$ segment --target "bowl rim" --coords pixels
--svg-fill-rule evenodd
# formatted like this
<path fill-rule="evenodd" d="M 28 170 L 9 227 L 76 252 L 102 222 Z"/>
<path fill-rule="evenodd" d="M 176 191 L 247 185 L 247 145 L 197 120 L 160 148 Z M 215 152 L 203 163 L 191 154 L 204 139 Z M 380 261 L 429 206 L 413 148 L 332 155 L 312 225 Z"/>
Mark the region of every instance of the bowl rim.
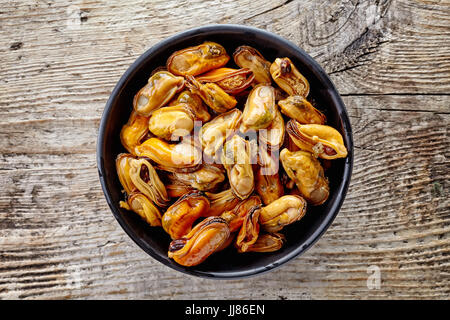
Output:
<path fill-rule="evenodd" d="M 107 202 L 116 220 L 129 237 L 143 250 L 153 258 L 172 269 L 191 275 L 203 278 L 224 279 L 233 279 L 244 278 L 261 274 L 277 268 L 305 252 L 315 244 L 327 230 L 337 215 L 345 199 L 350 183 L 353 166 L 353 138 L 351 125 L 345 105 L 335 86 L 327 74 L 317 62 L 302 49 L 290 41 L 274 33 L 254 27 L 236 24 L 209 24 L 176 33 L 155 44 L 144 52 L 131 64 L 118 81 L 111 93 L 103 111 L 99 127 L 96 150 L 97 168 L 102 189 Z M 302 61 L 312 70 L 320 82 L 325 84 L 330 91 L 330 95 L 339 115 L 343 127 L 348 153 L 344 166 L 343 179 L 336 192 L 340 195 L 332 205 L 321 224 L 316 229 L 307 239 L 305 243 L 272 263 L 261 267 L 253 267 L 243 271 L 217 272 L 195 270 L 172 263 L 164 259 L 141 239 L 125 222 L 116 204 L 111 200 L 111 194 L 106 181 L 106 175 L 103 156 L 103 149 L 105 132 L 109 116 L 112 111 L 113 103 L 128 81 L 133 78 L 140 65 L 166 46 L 175 41 L 194 35 L 205 33 L 222 31 L 249 32 L 256 33 L 272 39 L 297 52 L 303 57 Z"/>

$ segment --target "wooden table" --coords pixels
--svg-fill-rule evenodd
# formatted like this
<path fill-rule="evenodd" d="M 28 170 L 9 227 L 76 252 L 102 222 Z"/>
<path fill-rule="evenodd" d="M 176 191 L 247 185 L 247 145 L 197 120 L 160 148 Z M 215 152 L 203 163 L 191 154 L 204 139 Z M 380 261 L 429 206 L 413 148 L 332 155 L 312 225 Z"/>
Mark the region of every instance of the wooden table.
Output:
<path fill-rule="evenodd" d="M 450 2 L 446 0 L 364 0 L 325 1 L 307 0 L 291 1 L 233 0 L 195 1 L 161 0 L 147 2 L 142 0 L 118 1 L 4 1 L 0 7 L 0 151 L 0 298 L 46 299 L 50 298 L 89 299 L 112 298 L 141 299 L 366 299 L 446 299 L 450 293 L 449 127 L 450 119 Z M 185 29 L 211 23 L 234 23 L 255 26 L 281 35 L 304 49 L 325 68 L 341 93 L 351 118 L 355 144 L 355 160 L 351 186 L 343 207 L 331 227 L 313 248 L 276 271 L 241 280 L 206 280 L 178 273 L 147 256 L 122 230 L 108 208 L 99 183 L 96 165 L 96 140 L 100 117 L 110 93 L 121 75 L 140 54 L 161 40 Z"/>

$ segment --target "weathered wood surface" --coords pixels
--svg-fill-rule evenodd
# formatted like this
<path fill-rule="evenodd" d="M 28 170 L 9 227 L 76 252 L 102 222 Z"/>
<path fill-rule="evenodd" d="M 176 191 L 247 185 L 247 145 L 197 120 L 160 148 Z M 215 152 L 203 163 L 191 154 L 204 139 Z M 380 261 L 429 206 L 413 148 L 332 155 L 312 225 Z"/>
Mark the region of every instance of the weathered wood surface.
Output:
<path fill-rule="evenodd" d="M 0 197 L 0 298 L 57 299 L 141 298 L 148 299 L 244 299 L 364 299 L 448 299 L 450 292 L 449 136 L 450 112 L 450 2 L 435 0 L 400 0 L 288 1 L 232 0 L 158 1 L 129 0 L 125 6 L 122 1 L 3 1 L 0 10 L 0 182 L 2 190 Z M 128 238 L 110 213 L 99 184 L 95 159 L 96 136 L 102 111 L 109 94 L 122 73 L 144 51 L 162 39 L 184 29 L 210 23 L 239 23 L 267 29 L 293 41 L 317 59 L 331 75 L 347 106 L 354 132 L 355 150 L 354 174 L 348 195 L 336 220 L 317 244 L 307 252 L 274 272 L 242 280 L 213 281 L 196 278 L 175 272 L 150 258 Z M 366 283 L 377 267 L 382 278 L 380 287 L 370 289 Z"/>

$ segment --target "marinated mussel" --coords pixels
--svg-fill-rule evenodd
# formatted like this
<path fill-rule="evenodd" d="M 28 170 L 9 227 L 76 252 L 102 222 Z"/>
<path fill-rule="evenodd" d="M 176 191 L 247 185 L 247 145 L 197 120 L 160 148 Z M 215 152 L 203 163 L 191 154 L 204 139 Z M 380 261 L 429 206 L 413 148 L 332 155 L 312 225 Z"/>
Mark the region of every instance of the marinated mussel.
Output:
<path fill-rule="evenodd" d="M 150 163 L 150 162 L 145 159 L 129 159 L 129 169 L 128 174 L 133 184 L 137 189 L 151 200 L 158 206 L 165 206 L 169 200 L 166 189 L 164 185 L 160 179 L 156 171 Z"/>
<path fill-rule="evenodd" d="M 225 140 L 230 136 L 231 136 L 241 123 L 242 116 L 242 112 L 238 109 L 233 109 L 216 117 L 209 122 L 203 125 L 199 132 L 199 139 L 203 148 L 203 151 L 205 155 L 211 158 L 215 157 L 216 153 L 223 145 Z"/>
<path fill-rule="evenodd" d="M 312 105 L 305 97 L 298 95 L 293 95 L 295 96 L 290 96 L 285 99 L 278 101 L 278 104 L 280 108 L 282 113 L 291 118 L 303 124 L 325 124 L 326 118 L 324 114 L 312 106 Z"/>
<path fill-rule="evenodd" d="M 226 142 L 223 148 L 223 152 L 221 158 L 222 163 L 226 170 L 231 188 L 237 197 L 241 199 L 246 199 L 254 191 L 254 178 L 251 160 L 251 154 L 250 143 L 238 135 L 234 135 L 230 140 Z"/>
<path fill-rule="evenodd" d="M 206 212 L 204 216 L 208 217 L 209 216 L 218 216 L 225 212 L 233 209 L 241 200 L 235 196 L 234 192 L 230 189 L 226 189 L 226 190 L 216 193 L 205 192 L 205 193 L 210 201 L 210 209 Z"/>
<path fill-rule="evenodd" d="M 133 211 L 143 218 L 150 226 L 161 226 L 161 215 L 158 208 L 144 195 L 138 192 L 134 192 L 136 193 L 131 193 L 128 197 L 127 202 L 121 201 L 119 206 L 127 210 Z"/>
<path fill-rule="evenodd" d="M 122 128 L 120 134 L 120 139 L 122 144 L 127 150 L 131 154 L 135 155 L 135 147 L 139 145 L 143 139 L 147 134 L 149 130 L 148 126 L 149 118 L 144 116 L 139 115 L 136 111 L 133 110 L 128 121 Z"/>
<path fill-rule="evenodd" d="M 209 208 L 209 201 L 205 194 L 199 191 L 193 191 L 181 197 L 165 211 L 162 217 L 162 228 L 170 235 L 172 239 L 178 239 L 187 234 L 191 229 L 195 221 L 207 212 Z"/>
<path fill-rule="evenodd" d="M 148 83 L 134 96 L 133 105 L 134 109 L 139 115 L 148 116 L 155 110 L 167 104 L 174 96 L 178 92 L 182 90 L 185 84 L 185 81 L 183 77 L 176 76 L 166 71 L 160 71 L 155 73 L 149 78 Z"/>
<path fill-rule="evenodd" d="M 186 173 L 182 173 L 178 172 L 172 173 L 170 177 L 171 181 L 181 184 L 188 185 L 198 190 L 204 191 L 208 191 L 214 189 L 217 185 L 225 180 L 225 176 L 220 168 L 212 165 L 202 164 L 199 169 L 193 172 Z"/>
<path fill-rule="evenodd" d="M 289 58 L 285 57 L 286 58 L 277 58 L 272 64 L 270 68 L 270 72 L 274 81 L 278 84 L 278 86 L 291 96 L 294 95 L 300 95 L 304 97 L 308 96 L 310 90 L 310 86 L 307 80 L 298 70 Z"/>
<path fill-rule="evenodd" d="M 312 153 L 317 157 L 330 160 L 340 158 L 345 158 L 347 155 L 347 151 L 341 134 L 334 128 L 326 125 L 310 124 L 303 125 L 294 120 L 290 120 L 287 124 L 287 131 L 293 141 L 300 149 L 308 151 Z"/>
<path fill-rule="evenodd" d="M 260 228 L 259 219 L 260 219 L 261 207 L 259 206 L 253 206 L 249 211 L 244 217 L 241 227 L 236 238 L 235 246 L 240 253 L 247 252 L 249 248 L 256 242 L 259 235 Z"/>
<path fill-rule="evenodd" d="M 259 85 L 254 87 L 248 96 L 244 109 L 242 117 L 242 123 L 240 131 L 244 133 L 250 129 L 255 130 L 267 128 L 272 122 L 276 114 L 275 92 L 273 87 L 269 85 Z"/>
<path fill-rule="evenodd" d="M 248 68 L 253 72 L 255 79 L 256 83 L 261 83 L 270 84 L 272 80 L 271 78 L 270 69 L 271 63 L 264 58 L 259 51 L 252 47 L 243 45 L 236 49 L 233 55 L 234 62 L 241 68 Z"/>
<path fill-rule="evenodd" d="M 174 259 L 174 261 L 183 266 L 194 266 L 200 264 L 212 254 L 221 249 L 224 244 L 229 238 L 230 232 L 226 221 L 219 217 L 208 217 L 198 224 L 187 234 L 183 237 L 178 238 L 172 241 L 169 246 L 168 257 Z"/>
<path fill-rule="evenodd" d="M 235 107 L 238 101 L 232 96 L 228 94 L 218 85 L 214 83 L 207 83 L 203 84 L 198 81 L 192 76 L 187 76 L 187 80 L 186 85 L 191 92 L 198 95 L 205 103 L 207 105 L 217 113 L 223 113 Z"/>
<path fill-rule="evenodd" d="M 170 102 L 169 105 L 172 106 L 180 104 L 187 104 L 194 114 L 195 119 L 202 122 L 207 122 L 211 119 L 211 115 L 209 113 L 207 108 L 204 104 L 202 99 L 196 94 L 194 94 L 188 90 L 185 90 L 179 93 L 177 97 Z"/>
<path fill-rule="evenodd" d="M 276 232 L 280 231 L 283 227 L 299 220 L 305 215 L 307 205 L 306 201 L 302 197 L 293 195 L 285 195 L 274 201 L 268 205 L 261 208 L 260 216 L 259 221 L 262 227 L 268 232 Z"/>
<path fill-rule="evenodd" d="M 245 217 L 250 214 L 253 207 L 261 207 L 261 199 L 257 196 L 252 196 L 244 200 L 242 200 L 229 211 L 224 211 L 220 216 L 226 220 L 229 225 L 230 232 L 234 232 L 240 229 L 244 221 Z"/>
<path fill-rule="evenodd" d="M 227 93 L 231 95 L 235 95 L 241 92 L 249 87 L 252 83 L 254 79 L 253 73 L 250 69 L 246 68 L 237 69 L 229 68 L 218 68 L 210 71 L 196 78 L 201 82 L 209 82 L 216 83 L 220 87 Z"/>
<path fill-rule="evenodd" d="M 152 113 L 148 125 L 149 129 L 154 135 L 167 140 L 178 140 L 179 138 L 190 134 L 194 127 L 195 116 L 193 112 L 187 104 L 177 104 L 179 105 L 160 108 Z"/>
<path fill-rule="evenodd" d="M 285 138 L 285 127 L 284 120 L 278 108 L 275 108 L 274 113 L 274 118 L 268 127 L 259 131 L 259 142 L 268 147 L 268 149 L 273 150 L 279 149 L 283 143 Z"/>
<path fill-rule="evenodd" d="M 270 174 L 265 174 L 264 168 L 258 168 L 255 179 L 255 188 L 258 194 L 261 198 L 264 204 L 267 205 L 271 203 L 281 197 L 284 193 L 284 189 L 279 177 L 279 174 L 277 173 L 269 175 Z"/>
<path fill-rule="evenodd" d="M 202 157 L 201 151 L 195 146 L 190 143 L 183 142 L 175 144 L 170 144 L 167 142 L 158 138 L 150 138 L 135 148 L 136 154 L 141 157 L 146 157 L 159 164 L 166 167 L 177 168 L 189 168 L 198 166 Z"/>
<path fill-rule="evenodd" d="M 173 53 L 167 60 L 166 66 L 169 71 L 176 75 L 188 76 L 189 75 L 193 76 L 201 74 L 210 70 L 222 67 L 228 62 L 230 58 L 226 52 L 225 48 L 217 43 L 208 41 L 196 46 L 190 47 Z"/>
<path fill-rule="evenodd" d="M 252 245 L 247 248 L 247 252 L 273 252 L 281 249 L 286 239 L 284 235 L 280 233 L 265 233 L 259 235 L 257 239 Z"/>
<path fill-rule="evenodd" d="M 324 176 L 324 171 L 318 159 L 314 157 L 314 155 L 306 151 L 300 151 L 292 152 L 286 149 L 283 149 L 280 154 L 280 158 L 283 167 L 289 178 L 293 180 L 297 186 L 302 196 L 312 205 L 319 205 L 325 202 L 329 195 L 329 186 L 328 179 Z"/>

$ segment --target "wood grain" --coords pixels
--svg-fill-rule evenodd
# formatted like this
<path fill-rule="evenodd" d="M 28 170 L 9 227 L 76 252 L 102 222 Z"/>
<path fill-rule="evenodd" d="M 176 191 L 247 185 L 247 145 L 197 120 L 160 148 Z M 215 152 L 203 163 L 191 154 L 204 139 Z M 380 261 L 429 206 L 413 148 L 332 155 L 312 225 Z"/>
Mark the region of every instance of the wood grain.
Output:
<path fill-rule="evenodd" d="M 119 1 L 9 1 L 3 4 L 0 14 L 0 182 L 3 187 L 0 196 L 0 299 L 50 299 L 135 298 L 148 299 L 387 299 L 448 299 L 450 292 L 450 205 L 449 201 L 450 45 L 450 2 L 437 0 L 309 1 L 153 1 L 131 0 L 125 5 Z M 351 118 L 355 144 L 355 164 L 350 189 L 341 211 L 328 231 L 308 252 L 274 272 L 242 280 L 213 281 L 182 275 L 151 259 L 128 238 L 110 213 L 99 184 L 95 159 L 96 138 L 101 114 L 110 92 L 121 75 L 142 52 L 164 38 L 182 30 L 208 23 L 237 23 L 251 25 L 277 33 L 303 48 L 326 69 L 342 95 Z M 367 283 L 371 266 L 378 267 L 382 276 L 380 289 L 369 289 Z"/>

